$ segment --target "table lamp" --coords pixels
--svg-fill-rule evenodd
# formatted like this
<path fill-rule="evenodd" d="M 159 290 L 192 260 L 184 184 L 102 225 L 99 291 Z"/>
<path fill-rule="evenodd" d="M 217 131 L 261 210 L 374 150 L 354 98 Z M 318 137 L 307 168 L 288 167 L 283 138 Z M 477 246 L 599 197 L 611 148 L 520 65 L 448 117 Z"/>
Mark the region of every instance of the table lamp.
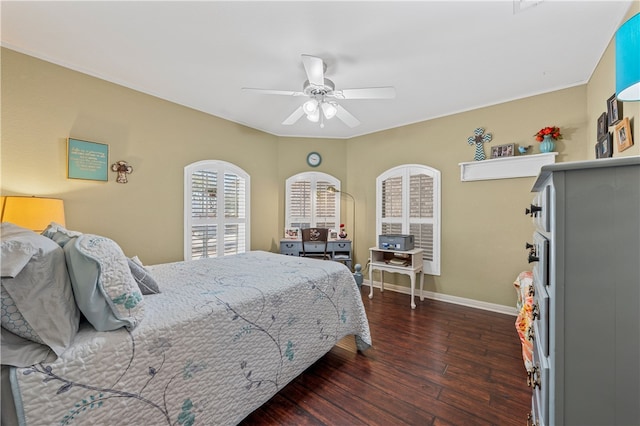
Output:
<path fill-rule="evenodd" d="M 65 227 L 64 203 L 62 199 L 21 196 L 4 196 L 0 198 L 0 217 L 2 222 L 10 222 L 14 224 L 34 231 L 40 233 L 53 221 Z"/>
<path fill-rule="evenodd" d="M 618 100 L 623 101 L 640 101 L 640 13 L 634 16 L 623 24 L 618 30 L 615 37 L 616 53 L 616 95 Z"/>

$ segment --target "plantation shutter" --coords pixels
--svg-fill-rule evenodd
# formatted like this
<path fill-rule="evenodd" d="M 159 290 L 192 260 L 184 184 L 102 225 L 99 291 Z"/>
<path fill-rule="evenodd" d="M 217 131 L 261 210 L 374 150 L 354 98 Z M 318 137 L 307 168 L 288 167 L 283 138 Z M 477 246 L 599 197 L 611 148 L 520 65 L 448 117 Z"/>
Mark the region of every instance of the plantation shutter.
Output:
<path fill-rule="evenodd" d="M 311 194 L 311 180 L 299 180 L 291 183 L 288 200 L 289 202 L 288 227 L 293 228 L 307 228 L 311 226 L 312 220 L 312 211 L 311 207 L 312 203 Z"/>
<path fill-rule="evenodd" d="M 197 170 L 192 173 L 191 208 L 192 225 L 191 234 L 191 258 L 216 257 L 217 235 L 217 228 L 215 220 L 217 216 L 217 172 L 209 170 Z"/>
<path fill-rule="evenodd" d="M 382 181 L 382 228 L 380 234 L 402 234 L 403 208 L 403 180 L 401 175 L 390 177 Z"/>
<path fill-rule="evenodd" d="M 326 189 L 332 185 L 330 182 L 321 180 L 316 182 L 315 212 L 314 219 L 315 224 L 314 226 L 323 228 L 336 229 L 339 227 L 338 218 L 336 211 L 337 204 L 336 201 L 337 197 L 335 193 L 330 192 Z"/>
<path fill-rule="evenodd" d="M 323 173 L 315 172 L 305 172 L 288 178 L 286 182 L 286 213 L 285 224 L 287 228 L 297 228 L 320 227 L 337 229 L 339 224 L 339 199 L 336 194 L 326 190 L 330 185 L 339 189 L 339 181 L 331 176 Z"/>
<path fill-rule="evenodd" d="M 410 234 L 414 236 L 414 248 L 423 248 L 423 265 L 425 273 L 440 275 L 440 218 L 439 171 L 425 166 L 415 165 L 408 165 L 394 168 L 387 171 L 377 178 L 377 234 Z"/>
<path fill-rule="evenodd" d="M 433 261 L 434 255 L 433 239 L 434 211 L 434 201 L 433 178 L 424 174 L 410 175 L 409 216 L 409 234 L 414 235 L 414 242 L 415 246 L 423 249 L 423 259 L 430 262 Z"/>
<path fill-rule="evenodd" d="M 249 202 L 248 197 L 249 178 L 245 172 L 230 163 L 215 161 L 201 161 L 185 167 L 185 239 L 184 256 L 186 260 L 221 256 L 246 252 L 249 246 L 249 236 L 248 229 L 249 219 L 247 214 Z"/>
<path fill-rule="evenodd" d="M 231 254 L 242 253 L 246 251 L 246 216 L 245 203 L 246 195 L 245 191 L 246 185 L 245 179 L 235 174 L 226 172 L 224 176 L 225 223 L 224 232 L 224 254 L 227 255 Z"/>

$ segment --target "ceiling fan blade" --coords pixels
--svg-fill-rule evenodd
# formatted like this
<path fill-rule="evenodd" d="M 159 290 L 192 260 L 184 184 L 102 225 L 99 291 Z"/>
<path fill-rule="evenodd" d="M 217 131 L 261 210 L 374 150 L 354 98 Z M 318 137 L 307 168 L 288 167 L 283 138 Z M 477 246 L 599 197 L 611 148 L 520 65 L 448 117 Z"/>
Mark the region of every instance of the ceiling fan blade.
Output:
<path fill-rule="evenodd" d="M 324 64 L 322 59 L 320 58 L 308 55 L 302 55 L 302 59 L 303 63 L 308 79 L 309 83 L 316 86 L 324 86 Z"/>
<path fill-rule="evenodd" d="M 361 122 L 357 119 L 350 113 L 340 105 L 336 105 L 337 110 L 336 115 L 336 116 L 348 126 L 352 128 L 358 126 Z"/>
<path fill-rule="evenodd" d="M 366 88 L 348 89 L 338 90 L 334 91 L 334 96 L 339 99 L 392 99 L 396 97 L 396 92 L 394 87 L 378 87 L 376 88 Z"/>
<path fill-rule="evenodd" d="M 242 89 L 243 91 L 247 91 L 254 92 L 262 94 L 280 95 L 293 96 L 302 96 L 306 95 L 302 92 L 298 91 L 296 91 L 274 90 L 270 89 L 248 88 L 244 87 Z"/>
<path fill-rule="evenodd" d="M 304 112 L 302 106 L 300 106 L 288 117 L 281 123 L 284 125 L 291 125 L 297 122 L 304 114 Z"/>

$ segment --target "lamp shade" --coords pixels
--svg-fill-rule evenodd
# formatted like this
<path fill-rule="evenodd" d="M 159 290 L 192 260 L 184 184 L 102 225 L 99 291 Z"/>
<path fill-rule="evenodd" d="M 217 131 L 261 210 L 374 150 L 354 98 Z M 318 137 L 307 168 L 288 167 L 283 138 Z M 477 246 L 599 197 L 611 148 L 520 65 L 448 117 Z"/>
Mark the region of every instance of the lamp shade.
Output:
<path fill-rule="evenodd" d="M 64 204 L 62 199 L 19 196 L 5 196 L 0 199 L 1 212 L 0 214 L 2 222 L 10 222 L 14 224 L 38 232 L 42 232 L 52 221 L 65 226 Z"/>
<path fill-rule="evenodd" d="M 616 33 L 615 41 L 616 51 L 616 96 L 619 101 L 640 101 L 640 14 L 637 14 L 622 25 Z"/>

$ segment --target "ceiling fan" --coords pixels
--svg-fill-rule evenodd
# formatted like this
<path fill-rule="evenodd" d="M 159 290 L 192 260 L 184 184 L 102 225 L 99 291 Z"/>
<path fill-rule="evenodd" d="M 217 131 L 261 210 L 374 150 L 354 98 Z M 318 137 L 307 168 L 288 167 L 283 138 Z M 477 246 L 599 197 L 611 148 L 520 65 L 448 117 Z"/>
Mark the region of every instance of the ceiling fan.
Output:
<path fill-rule="evenodd" d="M 381 87 L 359 88 L 336 90 L 334 82 L 324 77 L 326 65 L 321 58 L 308 55 L 301 55 L 307 78 L 303 85 L 302 91 L 292 91 L 250 88 L 242 88 L 242 90 L 266 94 L 293 96 L 305 96 L 310 98 L 300 106 L 288 117 L 281 124 L 286 125 L 291 125 L 295 123 L 304 115 L 312 122 L 320 122 L 320 127 L 324 127 L 324 119 L 329 120 L 335 116 L 351 128 L 358 126 L 361 122 L 335 101 L 342 99 L 394 99 L 396 94 L 394 87 Z"/>

